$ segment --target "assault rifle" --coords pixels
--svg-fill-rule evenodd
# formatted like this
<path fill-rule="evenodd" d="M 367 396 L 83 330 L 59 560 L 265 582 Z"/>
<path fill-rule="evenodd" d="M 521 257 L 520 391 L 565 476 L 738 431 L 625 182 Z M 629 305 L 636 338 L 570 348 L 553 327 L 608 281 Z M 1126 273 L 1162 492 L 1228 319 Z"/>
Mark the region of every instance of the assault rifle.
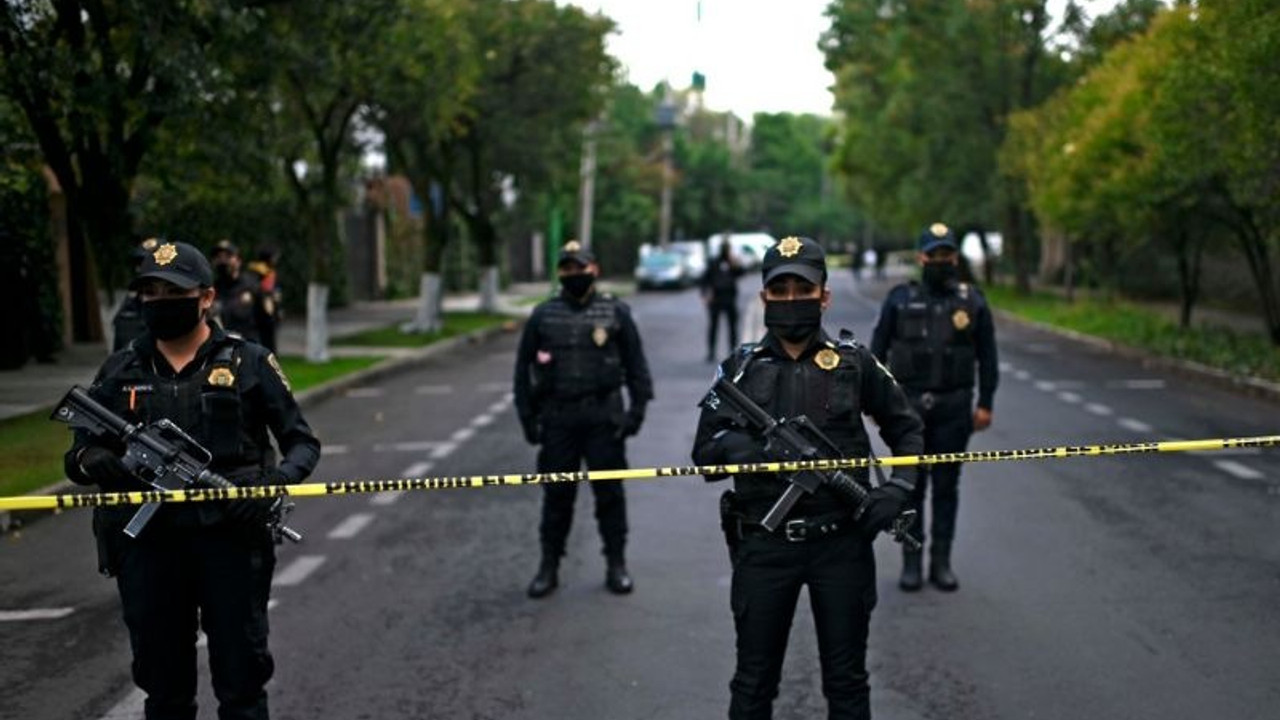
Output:
<path fill-rule="evenodd" d="M 126 449 L 122 462 L 131 474 L 158 490 L 167 491 L 201 487 L 228 490 L 239 487 L 224 477 L 207 469 L 212 460 L 211 453 L 169 419 L 162 419 L 143 426 L 129 423 L 95 400 L 82 387 L 74 386 L 56 406 L 51 419 L 66 423 L 73 428 L 84 430 L 97 437 L 106 437 L 123 443 Z M 284 497 L 276 497 L 272 505 L 268 525 L 277 543 L 286 538 L 294 543 L 302 541 L 302 535 L 284 524 L 285 515 L 293 509 L 293 503 L 286 503 Z M 159 508 L 159 502 L 141 505 L 124 530 L 125 534 L 136 538 Z"/>
<path fill-rule="evenodd" d="M 841 453 L 832 441 L 805 416 L 776 420 L 752 400 L 727 378 L 721 376 L 703 403 L 708 409 L 717 410 L 721 401 L 736 415 L 736 419 L 752 433 L 765 439 L 765 456 L 784 462 L 795 462 L 842 458 Z M 853 508 L 855 520 L 859 520 L 870 504 L 868 489 L 844 471 L 838 470 L 800 470 L 787 476 L 788 487 L 761 521 L 761 525 L 771 532 L 775 531 L 801 496 L 815 491 L 825 485 Z M 908 532 L 916 514 L 915 510 L 907 510 L 896 518 L 889 530 L 895 540 L 913 550 L 919 550 L 922 544 Z"/>

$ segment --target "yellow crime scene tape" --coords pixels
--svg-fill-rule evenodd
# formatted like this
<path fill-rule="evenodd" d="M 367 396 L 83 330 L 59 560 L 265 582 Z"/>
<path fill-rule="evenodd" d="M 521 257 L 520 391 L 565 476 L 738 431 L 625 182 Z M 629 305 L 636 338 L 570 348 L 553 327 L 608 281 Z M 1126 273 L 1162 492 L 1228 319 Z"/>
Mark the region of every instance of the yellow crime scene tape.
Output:
<path fill-rule="evenodd" d="M 1280 434 L 1255 437 L 1062 446 L 1041 448 L 975 451 L 922 455 L 745 464 L 668 466 L 629 469 L 517 474 L 450 476 L 374 480 L 350 480 L 290 485 L 251 486 L 228 489 L 195 488 L 169 491 L 144 491 L 97 493 L 61 493 L 53 495 L 0 497 L 0 510 L 54 510 L 100 506 L 134 505 L 162 502 L 197 502 L 238 499 L 335 496 L 348 494 L 532 485 L 566 482 L 650 479 L 715 474 L 786 472 L 864 468 L 874 466 L 895 467 L 960 462 L 966 463 L 1163 453 L 1194 452 L 1280 446 Z"/>

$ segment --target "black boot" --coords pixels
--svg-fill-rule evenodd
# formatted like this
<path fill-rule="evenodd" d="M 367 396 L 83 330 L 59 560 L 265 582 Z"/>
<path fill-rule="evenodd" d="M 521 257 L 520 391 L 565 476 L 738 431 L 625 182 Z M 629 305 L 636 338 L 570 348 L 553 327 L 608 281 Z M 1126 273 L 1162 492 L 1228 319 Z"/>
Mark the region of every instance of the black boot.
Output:
<path fill-rule="evenodd" d="M 950 566 L 950 547 L 942 550 L 934 548 L 931 553 L 931 562 L 929 572 L 929 581 L 940 591 L 951 592 L 958 590 L 958 581 Z"/>
<path fill-rule="evenodd" d="M 558 561 L 544 558 L 541 563 L 538 571 L 528 587 L 527 592 L 528 596 L 535 599 L 542 598 L 548 595 L 558 587 Z"/>
<path fill-rule="evenodd" d="M 625 566 L 623 559 L 619 558 L 610 558 L 607 562 L 605 585 L 608 590 L 615 594 L 622 595 L 631 593 L 634 589 L 633 582 Z"/>
<path fill-rule="evenodd" d="M 903 550 L 903 567 L 899 583 L 900 589 L 906 592 L 917 592 L 923 587 L 922 564 L 922 557 L 919 551 Z"/>

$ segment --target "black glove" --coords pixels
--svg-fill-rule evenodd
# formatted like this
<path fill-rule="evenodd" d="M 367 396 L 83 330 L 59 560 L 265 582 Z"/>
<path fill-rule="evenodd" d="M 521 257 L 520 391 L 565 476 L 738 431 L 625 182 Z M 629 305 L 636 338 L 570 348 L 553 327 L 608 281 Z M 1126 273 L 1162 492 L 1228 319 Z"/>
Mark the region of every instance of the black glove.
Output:
<path fill-rule="evenodd" d="M 617 437 L 618 439 L 632 437 L 638 433 L 643 423 L 645 416 L 645 405 L 635 405 L 625 413 L 620 424 Z"/>
<path fill-rule="evenodd" d="M 869 492 L 868 503 L 860 518 L 865 535 L 869 538 L 873 538 L 881 532 L 891 527 L 893 521 L 910 506 L 910 496 L 906 490 L 895 485 L 884 485 L 873 489 Z"/>
<path fill-rule="evenodd" d="M 88 446 L 79 454 L 78 465 L 88 480 L 99 485 L 102 490 L 112 491 L 137 489 L 140 483 L 128 470 L 119 456 L 105 448 L 97 446 Z"/>
<path fill-rule="evenodd" d="M 271 508 L 275 501 L 274 497 L 263 499 L 247 499 L 233 500 L 228 503 L 226 512 L 229 519 L 238 524 L 253 528 L 261 528 L 266 526 L 271 517 Z M 272 468 L 264 472 L 249 485 L 256 486 L 268 486 L 292 484 L 293 480 L 277 468 Z"/>
<path fill-rule="evenodd" d="M 764 442 L 748 433 L 735 430 L 729 430 L 719 437 L 717 441 L 723 462 L 727 464 L 743 464 L 769 462 L 770 460 L 764 449 Z"/>
<path fill-rule="evenodd" d="M 541 442 L 541 428 L 536 416 L 520 417 L 520 420 L 525 438 L 528 444 L 537 445 Z"/>

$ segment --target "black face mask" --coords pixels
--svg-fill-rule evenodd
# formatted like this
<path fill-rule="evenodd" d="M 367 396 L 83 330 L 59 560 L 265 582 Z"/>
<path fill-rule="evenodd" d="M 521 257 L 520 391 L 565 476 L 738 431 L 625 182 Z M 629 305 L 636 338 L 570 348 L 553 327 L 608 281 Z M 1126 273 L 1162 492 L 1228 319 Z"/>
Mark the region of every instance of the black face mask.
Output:
<path fill-rule="evenodd" d="M 922 280 L 928 287 L 936 289 L 942 289 L 958 279 L 958 268 L 955 264 L 948 262 L 925 262 L 922 268 Z"/>
<path fill-rule="evenodd" d="M 588 273 L 580 273 L 576 274 L 565 275 L 560 277 L 560 282 L 565 291 L 572 297 L 577 298 L 583 298 L 592 286 L 594 280 L 594 276 Z"/>
<path fill-rule="evenodd" d="M 767 328 L 781 339 L 793 343 L 801 343 L 815 334 L 820 329 L 822 310 L 820 298 L 786 301 L 769 301 L 765 302 L 764 321 Z"/>
<path fill-rule="evenodd" d="M 196 328 L 201 319 L 201 313 L 199 305 L 200 296 L 157 300 L 144 302 L 142 308 L 144 321 L 151 334 L 156 338 L 162 340 L 171 340 L 184 336 Z"/>

